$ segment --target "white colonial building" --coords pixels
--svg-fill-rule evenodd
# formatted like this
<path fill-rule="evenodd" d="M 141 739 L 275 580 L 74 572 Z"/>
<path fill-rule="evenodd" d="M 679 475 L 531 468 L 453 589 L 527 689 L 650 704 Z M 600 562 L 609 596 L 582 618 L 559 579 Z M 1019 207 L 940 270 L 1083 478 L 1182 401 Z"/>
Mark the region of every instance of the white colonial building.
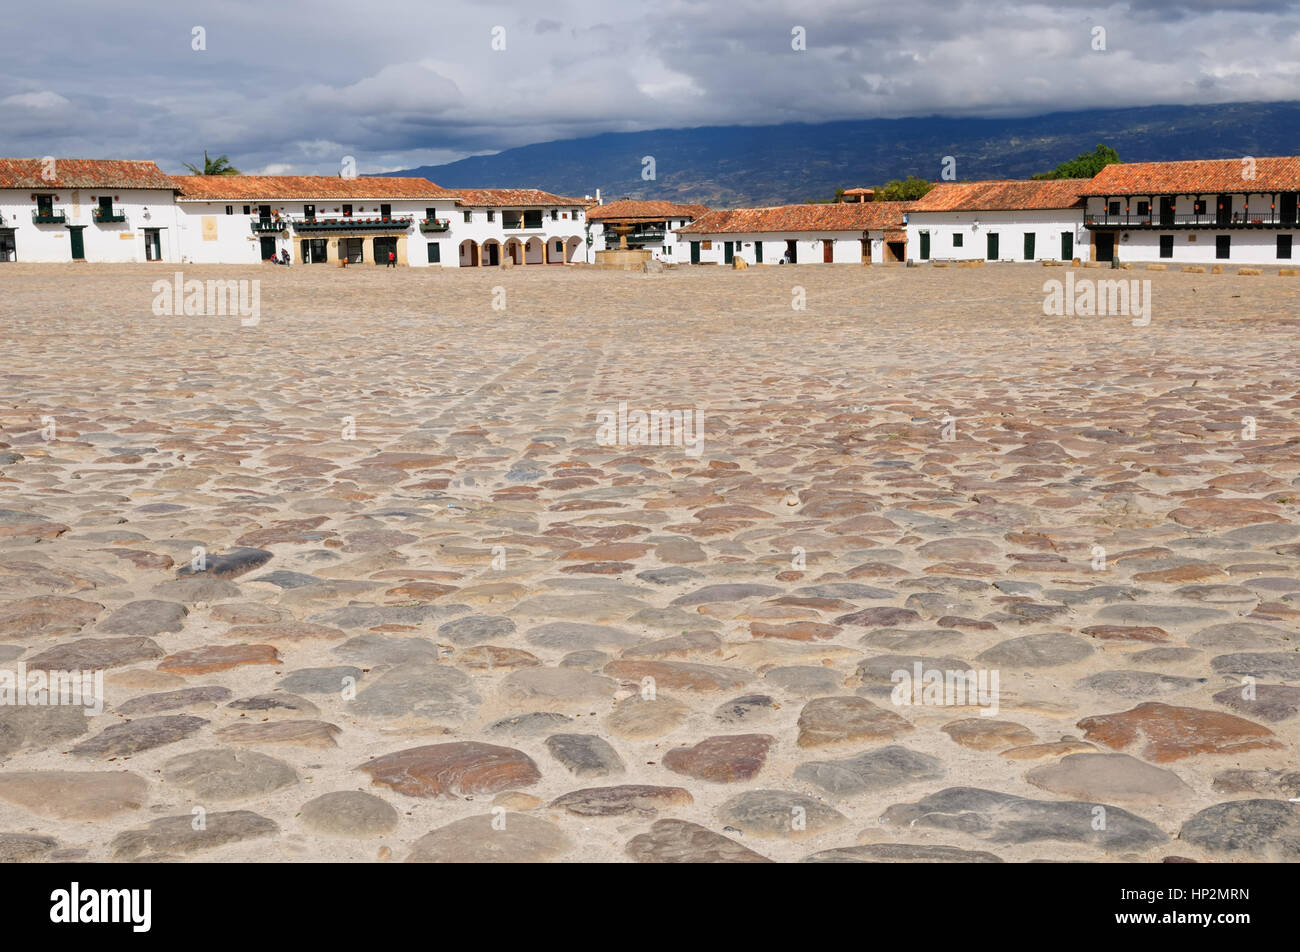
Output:
<path fill-rule="evenodd" d="M 149 161 L 65 159 L 49 157 L 42 159 L 0 159 L 0 261 L 55 262 L 83 261 L 106 262 L 181 261 L 177 211 L 173 199 L 177 183 Z"/>
<path fill-rule="evenodd" d="M 586 234 L 585 199 L 565 197 L 534 189 L 473 188 L 456 190 L 456 208 L 452 215 L 455 262 L 461 267 L 496 266 L 508 262 L 512 265 L 565 264 L 585 261 Z"/>
<path fill-rule="evenodd" d="M 184 261 L 196 263 L 257 263 L 287 252 L 293 264 L 386 264 L 390 251 L 399 265 L 428 266 L 456 266 L 456 257 L 449 230 L 456 211 L 456 195 L 423 178 L 222 175 L 177 177 Z"/>
<path fill-rule="evenodd" d="M 1087 201 L 1085 223 L 1090 234 L 1096 260 L 1105 261 L 1117 256 L 1120 261 L 1255 265 L 1276 264 L 1285 267 L 1294 263 L 1296 238 L 1300 233 L 1296 204 L 1300 193 L 1300 156 L 1108 165 L 1080 188 Z"/>
<path fill-rule="evenodd" d="M 911 256 L 917 261 L 1027 261 L 1089 259 L 1090 255 L 1084 223 L 1082 189 L 1090 179 L 1064 179 L 1035 181 L 1003 180 L 937 184 L 908 210 L 906 227 Z"/>
<path fill-rule="evenodd" d="M 811 204 L 713 211 L 677 231 L 678 238 L 688 243 L 687 258 L 691 264 L 731 264 L 738 255 L 748 264 L 815 263 L 867 265 L 905 261 L 907 237 L 904 228 L 904 216 L 911 202 L 854 202 L 846 203 Z"/>
<path fill-rule="evenodd" d="M 621 248 L 622 232 L 626 232 L 627 248 L 649 250 L 653 258 L 669 262 L 686 262 L 689 258 L 690 241 L 678 231 L 710 211 L 706 205 L 673 203 L 666 201 L 625 199 L 589 207 L 586 218 L 592 226 L 593 252 Z"/>

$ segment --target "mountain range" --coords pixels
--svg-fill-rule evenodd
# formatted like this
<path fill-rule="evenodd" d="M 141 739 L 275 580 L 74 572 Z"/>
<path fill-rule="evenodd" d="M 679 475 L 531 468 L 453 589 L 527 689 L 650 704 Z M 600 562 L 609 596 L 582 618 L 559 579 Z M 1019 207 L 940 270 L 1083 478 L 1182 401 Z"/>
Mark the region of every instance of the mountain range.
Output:
<path fill-rule="evenodd" d="M 1294 154 L 1296 129 L 1300 124 L 1300 101 L 1185 106 L 1169 105 L 1061 112 L 1016 118 L 961 118 L 939 117 L 852 120 L 815 124 L 788 123 L 764 126 L 720 126 L 614 133 L 533 144 L 444 164 L 386 173 L 391 176 L 422 175 L 444 187 L 533 187 L 567 196 L 601 195 L 605 202 L 621 198 L 661 199 L 724 208 L 830 199 L 838 187 L 877 186 L 909 174 L 936 181 L 946 156 L 953 156 L 958 180 L 1030 177 L 1105 142 L 1127 162 Z M 654 157 L 654 179 L 643 178 L 645 156 Z"/>

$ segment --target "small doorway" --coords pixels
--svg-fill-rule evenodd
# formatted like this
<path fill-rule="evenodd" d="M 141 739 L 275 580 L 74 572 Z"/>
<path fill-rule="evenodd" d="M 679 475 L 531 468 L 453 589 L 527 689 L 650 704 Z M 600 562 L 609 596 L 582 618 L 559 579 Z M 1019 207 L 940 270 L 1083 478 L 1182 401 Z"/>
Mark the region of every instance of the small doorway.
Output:
<path fill-rule="evenodd" d="M 999 256 L 999 237 L 997 233 L 991 232 L 986 235 L 986 259 L 992 261 L 998 260 Z"/>
<path fill-rule="evenodd" d="M 75 261 L 85 260 L 84 237 L 84 226 L 69 226 L 71 258 Z"/>
<path fill-rule="evenodd" d="M 1232 221 L 1232 196 L 1228 194 L 1220 194 L 1217 198 L 1216 223 L 1221 225 L 1228 224 Z"/>
<path fill-rule="evenodd" d="M 440 263 L 440 243 L 436 242 L 427 242 L 427 262 L 430 264 L 436 264 Z"/>
<path fill-rule="evenodd" d="M 259 238 L 261 260 L 266 261 L 276 256 L 276 241 L 274 237 L 264 237 Z"/>
<path fill-rule="evenodd" d="M 1061 261 L 1068 262 L 1073 260 L 1073 245 L 1074 237 L 1073 232 L 1061 232 Z"/>
<path fill-rule="evenodd" d="M 729 265 L 733 263 L 734 255 L 734 243 L 730 241 L 724 242 L 724 264 Z"/>
<path fill-rule="evenodd" d="M 363 263 L 364 257 L 364 241 L 361 237 L 340 239 L 340 257 L 348 263 L 353 264 Z"/>
<path fill-rule="evenodd" d="M 763 241 L 754 241 L 755 264 L 761 264 L 763 261 Z"/>
<path fill-rule="evenodd" d="M 700 264 L 700 241 L 690 241 L 690 264 Z"/>
<path fill-rule="evenodd" d="M 834 243 L 833 239 L 827 238 L 822 239 L 823 249 L 823 263 L 833 263 L 834 259 Z"/>
<path fill-rule="evenodd" d="M 301 243 L 301 259 L 303 263 L 325 263 L 327 259 L 327 239 L 304 239 Z"/>
<path fill-rule="evenodd" d="M 787 259 L 790 264 L 797 264 L 797 240 L 787 240 L 786 245 L 786 255 Z"/>
<path fill-rule="evenodd" d="M 1230 253 L 1231 235 L 1216 235 L 1216 259 L 1230 259 Z"/>
<path fill-rule="evenodd" d="M 1094 259 L 1099 262 L 1112 262 L 1114 258 L 1115 233 L 1111 232 L 1094 232 L 1095 250 Z"/>
<path fill-rule="evenodd" d="M 930 233 L 923 230 L 920 234 L 920 260 L 930 260 Z M 869 260 L 869 250 L 864 256 L 865 260 Z M 864 239 L 864 246 L 868 246 L 868 242 Z"/>
<path fill-rule="evenodd" d="M 1280 197 L 1280 213 L 1282 223 L 1293 224 L 1297 222 L 1297 193 L 1293 192 L 1282 193 Z"/>
<path fill-rule="evenodd" d="M 903 240 L 894 240 L 886 242 L 886 260 L 890 262 L 901 263 L 905 262 L 906 248 L 906 242 Z"/>
<path fill-rule="evenodd" d="M 397 237 L 377 237 L 373 239 L 375 264 L 380 265 L 387 266 L 390 253 L 394 255 L 395 260 L 397 248 Z"/>
<path fill-rule="evenodd" d="M 153 228 L 144 228 L 145 252 L 146 261 L 157 261 L 161 260 L 161 229 Z"/>
<path fill-rule="evenodd" d="M 15 262 L 17 259 L 16 248 L 16 234 L 14 229 L 0 229 L 0 262 Z"/>
<path fill-rule="evenodd" d="M 1024 236 L 1024 261 L 1033 261 L 1035 257 L 1036 234 L 1027 232 Z"/>
<path fill-rule="evenodd" d="M 1175 209 L 1174 198 L 1165 196 L 1160 198 L 1159 211 L 1160 224 L 1163 226 L 1170 226 L 1174 224 Z"/>
<path fill-rule="evenodd" d="M 861 248 L 861 262 L 867 265 L 871 264 L 871 242 L 869 238 L 860 238 Z M 928 253 L 928 232 L 923 247 Z"/>

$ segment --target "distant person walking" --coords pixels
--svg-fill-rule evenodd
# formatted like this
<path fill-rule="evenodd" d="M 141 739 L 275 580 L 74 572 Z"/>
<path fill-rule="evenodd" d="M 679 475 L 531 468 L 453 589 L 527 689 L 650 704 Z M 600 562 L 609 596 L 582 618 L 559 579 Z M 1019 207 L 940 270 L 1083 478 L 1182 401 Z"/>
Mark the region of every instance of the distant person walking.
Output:
<path fill-rule="evenodd" d="M 388 258 L 387 267 L 395 268 L 395 251 L 391 250 L 388 253 Z"/>

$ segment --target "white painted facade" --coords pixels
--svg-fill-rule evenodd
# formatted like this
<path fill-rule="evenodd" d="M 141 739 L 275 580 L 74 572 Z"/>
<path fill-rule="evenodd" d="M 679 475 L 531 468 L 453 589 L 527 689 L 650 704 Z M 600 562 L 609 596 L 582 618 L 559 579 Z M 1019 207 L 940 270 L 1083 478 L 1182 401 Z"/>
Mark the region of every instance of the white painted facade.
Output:
<path fill-rule="evenodd" d="M 399 236 L 403 238 L 402 263 L 422 268 L 432 265 L 455 266 L 454 245 L 449 238 L 451 223 L 447 231 L 423 233 L 420 226 L 432 209 L 434 218 L 452 221 L 457 211 L 454 200 L 444 197 L 420 199 L 318 198 L 259 200 L 195 200 L 182 197 L 176 202 L 180 211 L 183 259 L 187 263 L 229 264 L 255 264 L 265 260 L 267 249 L 276 254 L 288 250 L 292 264 L 326 264 L 339 258 L 338 240 L 345 237 L 361 239 L 363 263 L 375 264 L 374 237 Z M 311 215 L 318 219 L 372 219 L 381 217 L 385 205 L 391 219 L 411 218 L 410 225 L 401 224 L 377 231 L 365 228 L 300 229 L 300 223 Z M 304 255 L 303 241 L 330 242 L 325 261 L 316 261 L 310 247 Z M 254 226 L 267 218 L 288 226 L 281 230 L 254 230 Z M 428 243 L 438 244 L 437 262 L 429 261 Z"/>
<path fill-rule="evenodd" d="M 443 257 L 443 265 L 466 267 L 498 265 L 508 259 L 515 265 L 556 264 L 583 262 L 586 258 L 586 214 L 582 204 L 515 205 L 505 206 L 477 204 L 461 201 L 448 214 L 451 220 L 450 232 L 442 239 L 446 244 Z"/>
<path fill-rule="evenodd" d="M 1295 267 L 1300 258 L 1300 222 L 1278 223 L 1275 193 L 1237 193 L 1224 195 L 1223 210 L 1219 208 L 1220 196 L 1214 193 L 1175 196 L 1171 213 L 1176 226 L 1161 228 L 1160 195 L 1091 196 L 1087 198 L 1087 221 L 1097 223 L 1093 230 L 1114 235 L 1116 254 L 1120 262 L 1260 266 Z"/>
<path fill-rule="evenodd" d="M 182 255 L 178 213 L 170 189 L 128 189 L 103 187 L 74 189 L 60 188 L 0 189 L 0 260 L 43 263 L 72 262 L 77 244 L 74 232 L 81 234 L 81 257 L 90 262 L 124 263 L 151 260 L 179 262 Z M 49 196 L 51 211 L 63 220 L 37 223 L 32 215 L 41 205 L 34 196 Z M 95 213 L 102 198 L 111 198 L 114 216 L 123 216 L 125 221 L 97 220 Z"/>
<path fill-rule="evenodd" d="M 691 263 L 690 242 L 700 241 L 699 264 L 726 264 L 727 244 L 731 243 L 733 256 L 743 257 L 748 264 L 779 265 L 793 242 L 794 259 L 791 264 L 882 264 L 887 262 L 884 231 L 868 231 L 869 259 L 864 258 L 863 235 L 862 231 L 829 231 L 816 233 L 800 232 L 766 232 L 759 234 L 690 234 L 682 236 L 685 247 L 677 263 Z M 830 243 L 831 261 L 826 261 L 826 242 Z"/>
<path fill-rule="evenodd" d="M 1089 234 L 1084 227 L 1083 209 L 1035 209 L 1031 210 L 975 211 L 910 211 L 907 215 L 908 254 L 915 261 L 945 261 L 994 260 L 998 261 L 1089 260 Z M 1032 255 L 1026 256 L 1025 237 L 1028 233 L 1034 235 Z M 989 234 L 997 235 L 997 255 L 990 255 Z M 924 254 L 926 242 L 922 234 L 928 234 L 928 256 Z M 1069 248 L 1064 247 L 1064 235 L 1069 235 Z"/>

